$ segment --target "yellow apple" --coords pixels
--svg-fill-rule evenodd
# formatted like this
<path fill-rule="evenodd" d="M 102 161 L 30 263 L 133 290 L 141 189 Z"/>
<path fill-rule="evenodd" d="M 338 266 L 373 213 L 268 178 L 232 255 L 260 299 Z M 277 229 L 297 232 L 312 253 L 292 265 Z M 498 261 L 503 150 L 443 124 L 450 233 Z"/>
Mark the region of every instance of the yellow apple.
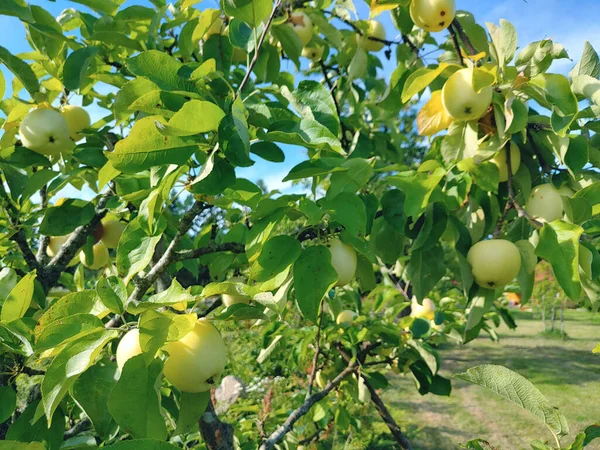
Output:
<path fill-rule="evenodd" d="M 82 130 L 91 127 L 91 119 L 86 110 L 81 107 L 72 105 L 66 105 L 62 107 L 61 113 L 68 125 L 71 139 L 76 142 L 82 139 L 85 136 L 79 134 Z"/>
<path fill-rule="evenodd" d="M 287 26 L 291 27 L 300 39 L 302 46 L 306 46 L 311 40 L 313 35 L 313 25 L 312 21 L 308 15 L 301 11 L 295 11 L 290 14 L 288 21 L 286 23 Z"/>
<path fill-rule="evenodd" d="M 518 274 L 521 266 L 521 255 L 517 246 L 508 240 L 496 239 L 481 241 L 472 246 L 467 255 L 467 260 L 471 266 L 472 272 L 476 283 L 482 287 L 487 288 L 494 289 L 505 285 L 512 281 Z"/>
<path fill-rule="evenodd" d="M 508 179 L 508 168 L 506 154 L 506 146 L 501 149 L 491 161 L 493 163 L 498 167 L 499 173 L 499 182 L 506 182 Z M 510 144 L 510 151 L 512 171 L 513 176 L 518 170 L 520 166 L 521 162 L 521 156 L 519 148 L 515 143 L 511 141 Z"/>
<path fill-rule="evenodd" d="M 412 0 L 410 7 L 410 15 L 413 21 L 418 27 L 430 32 L 437 32 L 446 29 L 454 19 L 456 12 L 455 0 Z"/>
<path fill-rule="evenodd" d="M 108 249 L 105 244 L 101 240 L 93 246 L 93 262 L 87 261 L 85 254 L 82 250 L 80 253 L 80 262 L 86 267 L 90 269 L 95 270 L 99 269 L 103 267 L 108 263 L 110 258 Z"/>
<path fill-rule="evenodd" d="M 324 52 L 324 47 L 320 46 L 315 46 L 311 47 L 304 47 L 302 51 L 302 56 L 303 56 L 309 59 L 314 62 L 317 62 L 321 60 Z"/>
<path fill-rule="evenodd" d="M 226 345 L 218 330 L 207 319 L 199 319 L 196 323 L 194 329 L 178 341 L 168 343 L 165 348 L 169 355 L 165 363 L 163 372 L 166 379 L 174 386 L 182 392 L 198 393 L 210 390 L 219 380 L 226 364 Z"/>
<path fill-rule="evenodd" d="M 357 315 L 354 311 L 350 310 L 342 310 L 338 315 L 336 319 L 336 323 L 339 325 L 346 326 L 351 326 L 356 318 L 358 316 Z"/>
<path fill-rule="evenodd" d="M 106 218 L 102 220 L 102 228 L 101 241 L 105 244 L 107 248 L 113 249 L 117 248 L 120 239 L 123 232 L 126 227 L 126 224 L 116 219 L 110 218 Z"/>
<path fill-rule="evenodd" d="M 425 318 L 429 320 L 433 320 L 435 314 L 436 306 L 432 300 L 428 298 L 423 299 L 422 304 L 419 304 L 416 298 L 417 297 L 413 297 L 411 304 L 411 316 L 415 318 Z"/>
<path fill-rule="evenodd" d="M 359 375 L 358 378 L 358 400 L 363 403 L 369 403 L 371 400 L 371 394 L 364 381 L 363 377 Z"/>
<path fill-rule="evenodd" d="M 447 112 L 455 119 L 459 121 L 467 121 L 476 120 L 485 115 L 492 102 L 493 91 L 491 86 L 484 87 L 480 92 L 476 92 L 473 86 L 471 69 L 467 68 L 456 71 L 447 81 L 442 88 L 442 103 Z"/>
<path fill-rule="evenodd" d="M 564 211 L 561 196 L 571 197 L 575 192 L 566 186 L 557 189 L 551 184 L 543 184 L 537 186 L 532 190 L 529 198 L 525 206 L 525 210 L 533 217 L 542 221 L 551 222 L 562 218 Z"/>
<path fill-rule="evenodd" d="M 121 371 L 127 360 L 142 353 L 142 350 L 139 341 L 139 329 L 132 329 L 125 334 L 119 343 L 117 347 L 116 353 L 116 357 L 117 365 Z"/>
<path fill-rule="evenodd" d="M 384 26 L 380 22 L 372 19 L 368 21 L 368 30 L 366 35 L 360 36 L 357 35 L 357 42 L 359 46 L 363 49 L 368 52 L 376 52 L 381 50 L 385 45 L 384 43 L 373 39 L 368 39 L 371 37 L 384 40 L 386 39 L 386 34 Z"/>
<path fill-rule="evenodd" d="M 50 237 L 48 245 L 46 249 L 46 253 L 49 257 L 53 258 L 68 239 L 69 235 L 64 236 L 54 236 Z"/>
<path fill-rule="evenodd" d="M 334 239 L 329 242 L 329 247 L 332 257 L 331 262 L 338 275 L 338 280 L 335 286 L 344 286 L 350 283 L 355 274 L 357 266 L 357 255 L 354 248 L 338 239 Z"/>
<path fill-rule="evenodd" d="M 54 156 L 71 149 L 73 145 L 70 135 L 69 127 L 65 119 L 58 111 L 48 108 L 38 108 L 27 114 L 20 124 L 19 132 L 23 145 L 27 148 L 38 153 L 49 156 Z"/>

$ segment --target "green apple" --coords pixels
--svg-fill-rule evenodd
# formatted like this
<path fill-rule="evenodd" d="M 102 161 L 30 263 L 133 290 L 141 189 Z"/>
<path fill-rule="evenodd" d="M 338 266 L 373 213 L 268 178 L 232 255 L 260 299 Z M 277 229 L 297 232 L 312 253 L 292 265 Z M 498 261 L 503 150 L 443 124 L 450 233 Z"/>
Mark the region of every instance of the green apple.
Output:
<path fill-rule="evenodd" d="M 338 280 L 335 286 L 344 286 L 350 283 L 355 274 L 357 266 L 357 254 L 353 247 L 336 238 L 331 240 L 329 243 L 329 247 L 332 257 L 331 263 L 338 275 Z"/>
<path fill-rule="evenodd" d="M 218 382 L 225 367 L 227 359 L 226 355 L 227 351 L 225 343 L 218 330 L 207 319 L 199 319 L 196 323 L 194 329 L 187 334 L 182 339 L 167 344 L 164 349 L 170 354 L 165 363 L 163 372 L 166 379 L 174 386 L 182 392 L 196 393 L 208 391 Z"/>
<path fill-rule="evenodd" d="M 68 125 L 71 139 L 76 142 L 82 139 L 84 136 L 80 134 L 81 130 L 91 127 L 91 119 L 86 110 L 78 106 L 70 105 L 64 105 L 62 108 L 61 113 Z"/>
<path fill-rule="evenodd" d="M 338 315 L 336 319 L 336 323 L 339 325 L 344 326 L 351 326 L 356 318 L 358 316 L 357 315 L 354 311 L 350 310 L 342 310 Z"/>
<path fill-rule="evenodd" d="M 99 269 L 105 266 L 109 262 L 110 258 L 108 249 L 105 244 L 101 240 L 93 246 L 93 262 L 89 262 L 86 257 L 83 251 L 80 252 L 80 262 L 86 267 L 90 269 L 95 270 Z"/>
<path fill-rule="evenodd" d="M 120 341 L 117 347 L 116 353 L 116 357 L 117 365 L 121 371 L 127 360 L 142 353 L 142 350 L 139 341 L 139 329 L 132 329 L 126 333 Z"/>
<path fill-rule="evenodd" d="M 456 10 L 455 0 L 412 0 L 410 7 L 410 15 L 413 21 L 418 27 L 430 32 L 438 32 L 447 28 L 455 18 Z"/>
<path fill-rule="evenodd" d="M 48 156 L 54 156 L 70 150 L 73 146 L 73 142 L 70 137 L 70 131 L 67 123 L 63 116 L 57 111 L 53 109 L 40 107 L 27 114 L 20 124 L 19 132 L 23 145 L 27 148 L 35 152 Z"/>
<path fill-rule="evenodd" d="M 64 236 L 54 236 L 50 237 L 48 245 L 46 249 L 46 253 L 49 257 L 53 258 L 58 253 L 60 249 L 65 243 L 69 239 L 69 235 Z"/>
<path fill-rule="evenodd" d="M 493 289 L 504 286 L 513 280 L 517 275 L 521 267 L 521 255 L 519 250 L 516 245 L 507 240 L 497 239 L 481 241 L 472 246 L 467 255 L 467 260 L 471 266 L 472 272 L 475 280 L 481 287 Z"/>
<path fill-rule="evenodd" d="M 368 52 L 376 52 L 381 50 L 385 45 L 383 42 L 371 39 L 368 39 L 371 37 L 384 40 L 386 39 L 386 32 L 384 27 L 379 21 L 371 19 L 372 20 L 368 20 L 368 30 L 366 35 L 361 36 L 357 36 L 357 42 L 359 46 L 363 49 Z"/>
<path fill-rule="evenodd" d="M 411 317 L 418 318 L 425 318 L 429 320 L 433 320 L 435 313 L 436 309 L 436 305 L 431 299 L 427 298 L 423 299 L 422 304 L 419 304 L 416 298 L 417 297 L 413 297 L 411 304 Z"/>
<path fill-rule="evenodd" d="M 537 186 L 532 190 L 529 198 L 525 206 L 525 210 L 533 217 L 542 221 L 551 222 L 561 219 L 564 213 L 561 196 L 571 197 L 575 192 L 566 186 L 557 189 L 551 184 L 543 184 Z"/>
<path fill-rule="evenodd" d="M 369 403 L 371 400 L 371 394 L 365 383 L 363 377 L 359 375 L 358 378 L 358 400 L 363 403 Z"/>
<path fill-rule="evenodd" d="M 290 15 L 286 25 L 292 28 L 299 37 L 303 47 L 307 45 L 311 40 L 313 35 L 313 31 L 314 27 L 312 21 L 308 15 L 301 11 L 293 11 Z"/>
<path fill-rule="evenodd" d="M 493 163 L 498 167 L 499 173 L 499 182 L 506 182 L 508 179 L 508 168 L 506 155 L 506 146 L 499 151 L 491 161 Z M 515 143 L 511 141 L 510 144 L 510 151 L 512 171 L 513 176 L 518 170 L 520 166 L 521 162 L 521 156 L 519 148 Z"/>
<path fill-rule="evenodd" d="M 321 61 L 324 51 L 324 47 L 320 46 L 315 46 L 311 47 L 304 47 L 302 51 L 302 56 L 303 56 L 309 59 L 314 62 L 318 62 Z"/>
<path fill-rule="evenodd" d="M 120 239 L 123 232 L 126 227 L 126 224 L 114 218 L 106 218 L 101 221 L 102 227 L 102 231 L 101 239 L 108 249 L 113 249 L 117 248 Z"/>
<path fill-rule="evenodd" d="M 442 89 L 442 102 L 444 107 L 450 116 L 459 121 L 469 121 L 479 119 L 487 113 L 492 101 L 493 90 L 491 86 L 484 87 L 480 92 L 476 92 L 473 86 L 472 77 L 472 70 L 480 70 L 466 68 L 457 71 L 447 80 Z"/>

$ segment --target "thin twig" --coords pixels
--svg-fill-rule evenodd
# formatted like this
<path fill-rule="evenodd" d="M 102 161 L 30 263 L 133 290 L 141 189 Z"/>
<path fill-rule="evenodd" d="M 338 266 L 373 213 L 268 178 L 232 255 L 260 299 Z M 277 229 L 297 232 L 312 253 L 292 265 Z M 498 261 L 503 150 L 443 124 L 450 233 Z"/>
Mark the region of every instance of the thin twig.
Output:
<path fill-rule="evenodd" d="M 329 77 L 327 72 L 327 68 L 321 59 L 321 61 L 319 61 L 320 67 L 326 83 L 329 88 L 334 104 L 338 118 L 341 128 L 341 143 L 343 148 L 348 152 L 349 148 L 348 142 L 346 136 L 346 132 L 347 130 L 342 118 L 341 109 L 335 93 L 335 86 L 331 81 Z"/>
<path fill-rule="evenodd" d="M 93 426 L 90 420 L 86 418 L 82 420 L 77 423 L 71 428 L 64 433 L 63 439 L 66 440 L 76 436 L 82 432 L 89 430 Z"/>
<path fill-rule="evenodd" d="M 244 253 L 244 245 L 236 242 L 219 244 L 212 242 L 205 247 L 189 250 L 184 250 L 177 252 L 174 258 L 175 261 L 180 261 L 192 259 L 196 259 L 204 255 L 212 253 L 223 252 Z"/>
<path fill-rule="evenodd" d="M 451 23 L 448 29 L 452 38 L 453 43 L 455 51 L 459 60 L 460 64 L 464 66 L 465 64 L 460 45 L 457 33 L 452 23 Z"/>
<path fill-rule="evenodd" d="M 306 397 L 307 400 L 312 394 L 313 388 L 318 365 L 318 360 L 320 352 L 320 342 L 322 323 L 324 310 L 323 299 L 320 305 L 320 309 L 317 326 L 317 331 L 315 341 L 315 351 L 312 363 L 311 371 L 309 377 L 308 387 Z"/>
<path fill-rule="evenodd" d="M 470 40 L 464 29 L 456 17 L 450 25 L 455 29 L 459 36 L 462 43 L 466 49 L 469 55 L 476 55 L 478 52 Z"/>
<path fill-rule="evenodd" d="M 506 219 L 508 212 L 512 209 L 513 205 L 513 203 L 511 199 L 509 199 L 506 204 L 502 215 L 499 219 L 498 221 L 495 229 L 492 236 L 495 239 L 499 237 L 501 233 L 503 224 Z"/>

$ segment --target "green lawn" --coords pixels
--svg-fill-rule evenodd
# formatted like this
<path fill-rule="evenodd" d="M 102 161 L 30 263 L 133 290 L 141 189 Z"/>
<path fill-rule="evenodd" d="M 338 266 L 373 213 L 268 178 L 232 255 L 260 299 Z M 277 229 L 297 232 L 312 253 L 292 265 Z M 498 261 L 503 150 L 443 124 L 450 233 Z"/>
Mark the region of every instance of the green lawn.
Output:
<path fill-rule="evenodd" d="M 517 330 L 499 329 L 501 340 L 497 344 L 483 336 L 462 348 L 448 346 L 441 351 L 443 375 L 450 376 L 475 365 L 487 363 L 501 364 L 525 376 L 537 386 L 547 398 L 566 415 L 572 434 L 564 439 L 563 445 L 570 441 L 576 433 L 595 422 L 600 422 L 600 355 L 594 355 L 591 351 L 600 340 L 600 315 L 583 312 L 568 311 L 565 330 L 570 340 L 548 339 L 538 337 L 543 325 L 529 313 L 517 312 Z M 384 398 L 398 422 L 410 437 L 416 450 L 443 450 L 459 448 L 458 443 L 478 437 L 484 438 L 494 445 L 504 450 L 530 449 L 529 442 L 537 438 L 552 441 L 552 436 L 536 418 L 488 390 L 457 380 L 453 381 L 453 391 L 450 398 L 428 395 L 423 397 L 417 393 L 411 378 L 399 376 L 392 381 L 392 386 L 384 392 Z M 587 447 L 591 449 L 600 449 L 600 443 Z M 383 433 L 386 427 L 382 424 L 380 429 Z"/>

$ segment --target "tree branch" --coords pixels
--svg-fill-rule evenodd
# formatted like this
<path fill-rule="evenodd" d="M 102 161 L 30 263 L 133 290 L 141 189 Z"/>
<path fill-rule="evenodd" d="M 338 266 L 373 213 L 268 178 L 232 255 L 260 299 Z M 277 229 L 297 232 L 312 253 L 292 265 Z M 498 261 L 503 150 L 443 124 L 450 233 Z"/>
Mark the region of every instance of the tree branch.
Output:
<path fill-rule="evenodd" d="M 211 241 L 206 247 L 190 250 L 184 250 L 177 252 L 174 258 L 174 261 L 180 261 L 192 259 L 196 259 L 204 255 L 212 253 L 223 252 L 243 253 L 245 249 L 243 244 L 233 242 L 229 243 L 217 244 Z"/>
<path fill-rule="evenodd" d="M 317 370 L 318 360 L 320 352 L 320 342 L 322 323 L 324 310 L 323 305 L 323 300 L 321 300 L 320 309 L 318 320 L 315 347 L 315 353 L 313 358 L 311 371 L 309 377 L 308 387 L 306 397 L 307 400 L 312 394 L 313 387 L 316 374 Z"/>
<path fill-rule="evenodd" d="M 456 31 L 461 40 L 469 55 L 474 55 L 478 53 L 477 49 L 473 45 L 470 40 L 464 29 L 456 17 L 451 24 L 451 25 Z"/>
<path fill-rule="evenodd" d="M 206 447 L 210 450 L 230 450 L 234 448 L 233 444 L 234 440 L 234 431 L 232 425 L 220 421 L 215 411 L 212 399 L 212 397 L 208 403 L 207 409 L 206 410 L 199 420 L 198 425 Z"/>
<path fill-rule="evenodd" d="M 90 420 L 86 418 L 82 420 L 77 423 L 71 428 L 64 433 L 63 439 L 66 440 L 76 436 L 82 432 L 89 430 L 93 426 Z"/>
<path fill-rule="evenodd" d="M 459 60 L 460 64 L 464 66 L 465 65 L 464 60 L 460 46 L 460 44 L 458 38 L 457 33 L 452 23 L 451 23 L 448 29 L 452 38 L 453 43 L 455 51 Z"/>
<path fill-rule="evenodd" d="M 342 119 L 341 109 L 336 96 L 335 91 L 335 87 L 329 78 L 326 67 L 322 60 L 320 60 L 319 64 L 326 83 L 329 88 L 334 104 L 341 128 L 341 143 L 343 148 L 348 152 L 349 148 L 348 141 L 346 137 L 346 131 L 348 131 Z"/>

